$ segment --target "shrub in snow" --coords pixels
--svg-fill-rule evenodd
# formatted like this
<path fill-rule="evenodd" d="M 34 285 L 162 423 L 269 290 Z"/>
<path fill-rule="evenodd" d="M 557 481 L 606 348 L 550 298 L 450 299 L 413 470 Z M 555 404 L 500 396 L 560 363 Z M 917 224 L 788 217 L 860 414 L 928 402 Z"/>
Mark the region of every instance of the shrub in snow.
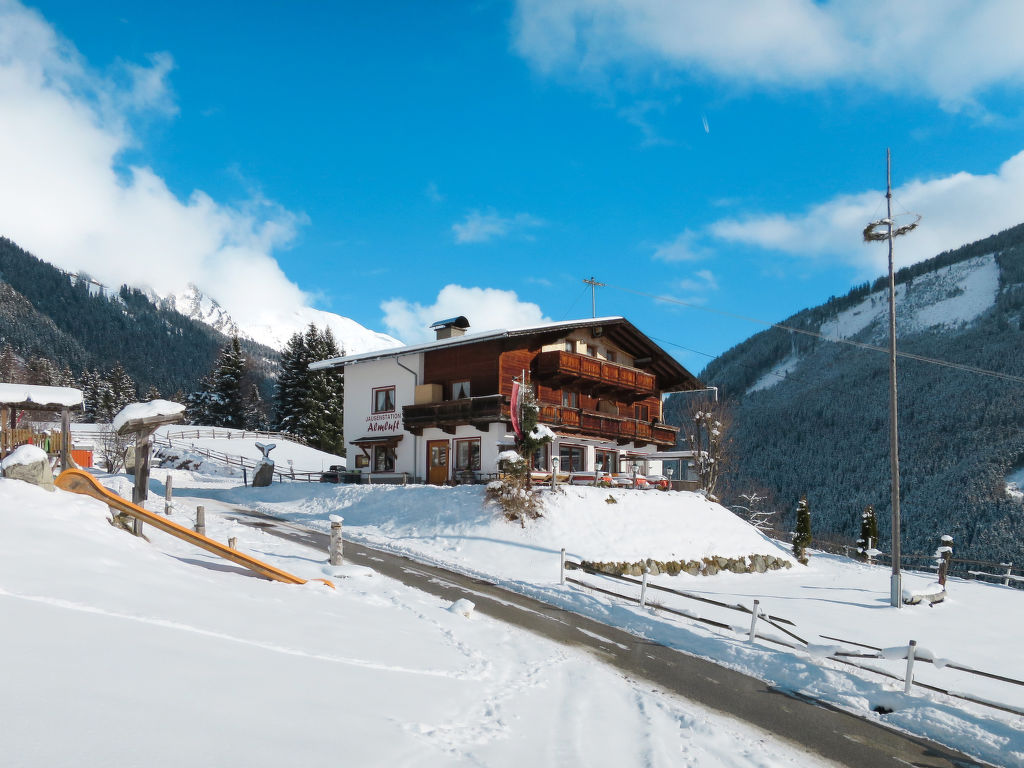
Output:
<path fill-rule="evenodd" d="M 861 514 L 861 522 L 859 538 L 857 540 L 857 558 L 861 560 L 867 560 L 869 556 L 867 551 L 874 548 L 878 542 L 878 528 L 877 519 L 873 506 L 869 504 Z"/>
<path fill-rule="evenodd" d="M 806 550 L 812 541 L 811 523 L 809 505 L 805 496 L 798 502 L 796 529 L 793 541 L 793 553 L 801 563 L 806 565 L 808 561 Z"/>
<path fill-rule="evenodd" d="M 531 490 L 530 460 L 538 448 L 551 441 L 553 434 L 549 429 L 537 423 L 539 411 L 535 395 L 530 387 L 522 387 L 521 418 L 522 438 L 517 442 L 516 451 L 505 451 L 498 455 L 499 465 L 503 470 L 500 480 L 487 486 L 486 496 L 501 507 L 506 518 L 511 521 L 519 521 L 523 527 L 527 518 L 535 519 L 541 516 L 541 504 Z"/>

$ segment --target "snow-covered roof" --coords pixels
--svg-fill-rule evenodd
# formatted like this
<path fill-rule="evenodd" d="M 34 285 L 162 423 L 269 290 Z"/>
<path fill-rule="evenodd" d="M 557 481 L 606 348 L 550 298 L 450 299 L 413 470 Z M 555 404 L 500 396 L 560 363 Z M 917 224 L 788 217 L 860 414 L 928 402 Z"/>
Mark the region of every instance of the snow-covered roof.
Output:
<path fill-rule="evenodd" d="M 169 420 L 183 413 L 185 409 L 184 405 L 174 402 L 159 399 L 141 403 L 132 403 L 124 407 L 113 419 L 113 429 L 119 432 L 129 422 L 147 419 L 157 420 L 164 416 Z"/>
<path fill-rule="evenodd" d="M 615 322 L 625 322 L 624 318 L 615 316 L 582 320 L 546 323 L 509 329 L 496 329 L 411 345 L 359 354 L 348 355 L 315 362 L 308 367 L 312 370 L 324 370 L 349 365 L 417 353 L 440 348 L 467 345 L 495 339 L 512 337 L 553 330 L 572 330 L 576 328 Z"/>
<path fill-rule="evenodd" d="M 73 388 L 20 384 L 0 383 L 0 404 L 27 407 L 37 406 L 41 409 L 56 409 L 81 405 L 83 401 L 83 394 L 81 390 Z"/>

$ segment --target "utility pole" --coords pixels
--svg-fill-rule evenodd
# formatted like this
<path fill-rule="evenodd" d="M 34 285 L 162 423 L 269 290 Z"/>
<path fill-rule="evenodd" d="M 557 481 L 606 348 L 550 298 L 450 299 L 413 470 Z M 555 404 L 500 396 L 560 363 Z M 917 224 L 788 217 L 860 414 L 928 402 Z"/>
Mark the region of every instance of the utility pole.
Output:
<path fill-rule="evenodd" d="M 604 283 L 596 281 L 592 275 L 589 279 L 585 279 L 583 282 L 591 286 L 592 292 L 592 317 L 596 318 L 596 287 L 605 287 Z"/>
<path fill-rule="evenodd" d="M 887 230 L 888 252 L 889 308 L 890 371 L 890 440 L 892 549 L 891 606 L 899 609 L 902 605 L 901 574 L 900 478 L 899 469 L 897 407 L 897 378 L 895 290 L 894 272 L 891 172 L 891 150 L 887 148 L 886 158 L 887 170 Z"/>
<path fill-rule="evenodd" d="M 921 217 L 917 216 L 912 223 L 895 228 L 892 209 L 891 162 L 891 151 L 886 149 L 886 181 L 887 218 L 869 223 L 864 230 L 863 237 L 866 242 L 888 241 L 888 249 L 890 375 L 889 388 L 891 496 L 892 544 L 891 606 L 899 609 L 902 604 L 901 573 L 900 492 L 896 365 L 897 361 L 894 262 L 893 242 L 894 238 L 908 233 L 917 227 Z"/>

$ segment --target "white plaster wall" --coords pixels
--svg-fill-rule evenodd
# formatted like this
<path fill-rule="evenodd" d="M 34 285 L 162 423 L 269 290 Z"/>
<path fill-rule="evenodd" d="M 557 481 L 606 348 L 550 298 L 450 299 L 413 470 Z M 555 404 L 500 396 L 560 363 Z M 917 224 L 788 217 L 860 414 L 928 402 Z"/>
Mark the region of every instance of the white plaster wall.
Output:
<path fill-rule="evenodd" d="M 415 384 L 422 379 L 422 354 L 349 365 L 345 369 L 345 399 L 344 422 L 345 437 L 348 444 L 346 467 L 350 470 L 356 470 L 355 457 L 362 454 L 362 450 L 350 442 L 368 436 L 404 435 L 398 444 L 395 471 L 422 476 L 422 470 L 415 472 L 417 459 L 414 455 L 419 447 L 418 457 L 422 457 L 423 452 L 414 436 L 404 431 L 401 426 L 402 406 L 414 403 Z M 395 386 L 396 409 L 393 419 L 375 419 L 372 410 L 374 388 Z M 370 423 L 384 423 L 387 427 L 384 431 L 370 430 Z M 399 361 L 408 368 L 416 371 L 417 377 L 399 365 Z M 367 473 L 371 470 L 365 467 L 361 472 Z"/>

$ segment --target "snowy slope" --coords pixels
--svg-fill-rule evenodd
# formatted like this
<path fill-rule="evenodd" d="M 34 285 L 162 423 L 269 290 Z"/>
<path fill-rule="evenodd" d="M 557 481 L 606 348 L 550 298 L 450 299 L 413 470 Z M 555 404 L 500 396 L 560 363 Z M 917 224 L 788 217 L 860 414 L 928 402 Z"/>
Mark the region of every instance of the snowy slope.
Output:
<path fill-rule="evenodd" d="M 343 567 L 336 592 L 314 582 L 301 587 L 265 581 L 154 531 L 151 544 L 107 525 L 104 504 L 62 492 L 48 493 L 13 480 L 0 480 L 0 652 L 5 694 L 0 699 L 0 764 L 14 768 L 201 765 L 262 767 L 332 765 L 510 766 L 563 764 L 677 766 L 682 755 L 688 765 L 780 767 L 821 764 L 770 736 L 618 675 L 590 656 L 475 614 L 468 618 L 448 611 L 444 602 L 356 567 Z M 322 574 L 324 554 L 210 517 L 207 531 L 216 539 L 238 536 L 240 548 L 308 579 Z"/>

